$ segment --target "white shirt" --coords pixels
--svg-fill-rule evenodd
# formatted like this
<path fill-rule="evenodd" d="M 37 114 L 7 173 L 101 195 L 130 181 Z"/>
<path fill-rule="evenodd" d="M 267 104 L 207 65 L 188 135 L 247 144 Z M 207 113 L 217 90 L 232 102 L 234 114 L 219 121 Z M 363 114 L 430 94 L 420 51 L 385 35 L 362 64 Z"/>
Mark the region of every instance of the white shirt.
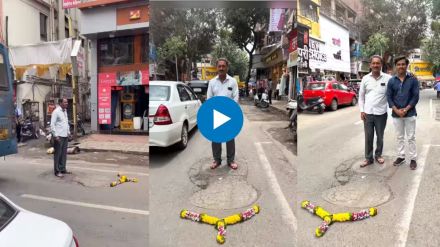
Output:
<path fill-rule="evenodd" d="M 69 134 L 70 136 L 70 131 L 68 119 L 67 110 L 63 110 L 60 106 L 56 106 L 58 107 L 52 112 L 51 121 L 51 127 L 52 133 L 54 137 L 68 137 Z"/>
<path fill-rule="evenodd" d="M 392 76 L 385 73 L 381 72 L 379 76 L 376 81 L 371 72 L 362 78 L 359 94 L 359 103 L 360 111 L 367 113 L 365 114 L 382 115 L 387 112 L 387 100 L 386 95 L 387 85 Z"/>
<path fill-rule="evenodd" d="M 217 76 L 209 81 L 209 83 L 207 93 L 207 99 L 208 99 L 215 96 L 224 96 L 232 99 L 236 102 L 238 103 L 239 98 L 239 94 L 238 85 L 236 81 L 232 76 L 226 75 L 226 78 L 224 82 L 221 82 L 221 81 L 218 76 Z"/>

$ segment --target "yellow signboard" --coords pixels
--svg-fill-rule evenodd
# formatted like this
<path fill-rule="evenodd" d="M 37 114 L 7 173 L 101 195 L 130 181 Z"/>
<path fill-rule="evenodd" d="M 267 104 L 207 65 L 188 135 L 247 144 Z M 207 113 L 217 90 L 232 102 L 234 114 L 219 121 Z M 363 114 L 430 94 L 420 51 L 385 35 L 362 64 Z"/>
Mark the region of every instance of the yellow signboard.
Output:
<path fill-rule="evenodd" d="M 217 68 L 215 67 L 203 67 L 201 68 L 202 76 L 201 80 L 210 80 L 216 76 L 217 76 Z"/>
<path fill-rule="evenodd" d="M 414 62 L 410 63 L 409 68 L 410 71 L 416 76 L 433 76 L 433 69 L 432 71 L 433 66 L 432 64 L 428 62 L 421 61 L 419 62 Z"/>

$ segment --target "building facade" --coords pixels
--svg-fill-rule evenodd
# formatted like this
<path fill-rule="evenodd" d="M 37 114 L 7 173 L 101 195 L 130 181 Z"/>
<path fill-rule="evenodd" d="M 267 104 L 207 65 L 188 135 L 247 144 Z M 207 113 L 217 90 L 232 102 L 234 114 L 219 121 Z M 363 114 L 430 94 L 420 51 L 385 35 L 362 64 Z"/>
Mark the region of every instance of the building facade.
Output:
<path fill-rule="evenodd" d="M 141 0 L 122 1 L 118 0 L 96 0 L 80 3 L 77 7 L 81 10 L 80 33 L 89 39 L 90 51 L 89 73 L 91 89 L 91 129 L 103 133 L 137 133 L 142 134 L 147 133 L 147 122 L 141 126 L 142 122 L 148 111 L 148 51 L 149 29 L 149 1 Z"/>

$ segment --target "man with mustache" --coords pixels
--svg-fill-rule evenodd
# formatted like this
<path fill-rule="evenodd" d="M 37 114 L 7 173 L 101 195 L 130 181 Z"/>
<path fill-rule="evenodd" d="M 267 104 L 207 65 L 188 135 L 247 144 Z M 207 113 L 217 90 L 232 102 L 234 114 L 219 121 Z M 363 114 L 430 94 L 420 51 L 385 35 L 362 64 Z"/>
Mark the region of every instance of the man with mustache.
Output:
<path fill-rule="evenodd" d="M 414 77 L 407 73 L 407 68 L 409 64 L 409 60 L 404 56 L 399 56 L 394 60 L 397 72 L 397 75 L 391 78 L 388 84 L 387 91 L 387 98 L 389 106 L 393 110 L 392 115 L 397 137 L 397 158 L 392 165 L 397 166 L 403 164 L 405 160 L 405 133 L 408 140 L 408 147 L 410 162 L 410 167 L 413 171 L 417 168 L 417 164 L 416 160 L 417 158 L 415 134 L 417 113 L 415 107 L 419 99 L 419 81 Z"/>
<path fill-rule="evenodd" d="M 227 74 L 229 63 L 226 58 L 219 58 L 217 62 L 217 71 L 218 75 L 214 78 L 209 81 L 207 93 L 207 99 L 216 96 L 224 96 L 232 99 L 238 103 L 239 97 L 239 93 L 237 81 L 232 77 Z M 239 166 L 234 162 L 235 156 L 235 143 L 234 138 L 226 143 L 227 153 L 227 163 L 230 168 L 235 170 Z M 221 165 L 222 144 L 212 142 L 212 149 L 214 160 L 210 168 L 214 169 Z"/>

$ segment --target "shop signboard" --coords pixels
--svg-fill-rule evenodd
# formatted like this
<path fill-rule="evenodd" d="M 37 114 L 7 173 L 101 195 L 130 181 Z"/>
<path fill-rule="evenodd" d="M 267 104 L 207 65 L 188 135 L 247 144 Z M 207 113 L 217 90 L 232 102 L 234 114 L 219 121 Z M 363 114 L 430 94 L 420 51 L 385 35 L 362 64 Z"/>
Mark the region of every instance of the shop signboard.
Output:
<path fill-rule="evenodd" d="M 100 73 L 98 79 L 98 120 L 99 124 L 111 124 L 111 86 L 115 84 L 116 82 L 116 73 Z"/>
<path fill-rule="evenodd" d="M 63 0 L 63 9 L 75 8 L 76 7 L 81 3 L 81 0 Z"/>
<path fill-rule="evenodd" d="M 321 32 L 321 37 L 325 44 L 323 50 L 326 54 L 327 58 L 326 62 L 322 68 L 330 71 L 334 71 L 350 73 L 351 71 L 350 49 L 349 38 L 349 31 L 345 28 L 334 22 L 325 16 L 321 16 L 320 20 L 320 24 L 321 30 L 326 30 L 325 32 Z"/>
<path fill-rule="evenodd" d="M 132 86 L 141 85 L 141 76 L 140 71 L 121 71 L 117 73 L 117 78 L 116 82 L 118 86 Z"/>
<path fill-rule="evenodd" d="M 298 59 L 297 64 L 299 73 L 308 73 L 309 65 L 308 53 L 309 39 L 309 29 L 300 25 L 297 25 L 297 55 Z"/>
<path fill-rule="evenodd" d="M 310 39 L 309 41 L 308 54 L 309 63 L 309 67 L 314 70 L 318 69 L 323 70 L 327 69 L 328 58 L 327 53 L 325 49 L 325 44 L 320 41 L 314 39 Z"/>
<path fill-rule="evenodd" d="M 292 67 L 297 66 L 298 56 L 298 51 L 294 51 L 294 52 L 289 53 L 289 59 L 287 61 L 287 67 Z"/>
<path fill-rule="evenodd" d="M 147 70 L 143 70 L 139 72 L 141 72 L 141 84 L 144 85 L 148 85 L 149 79 L 149 71 Z"/>

